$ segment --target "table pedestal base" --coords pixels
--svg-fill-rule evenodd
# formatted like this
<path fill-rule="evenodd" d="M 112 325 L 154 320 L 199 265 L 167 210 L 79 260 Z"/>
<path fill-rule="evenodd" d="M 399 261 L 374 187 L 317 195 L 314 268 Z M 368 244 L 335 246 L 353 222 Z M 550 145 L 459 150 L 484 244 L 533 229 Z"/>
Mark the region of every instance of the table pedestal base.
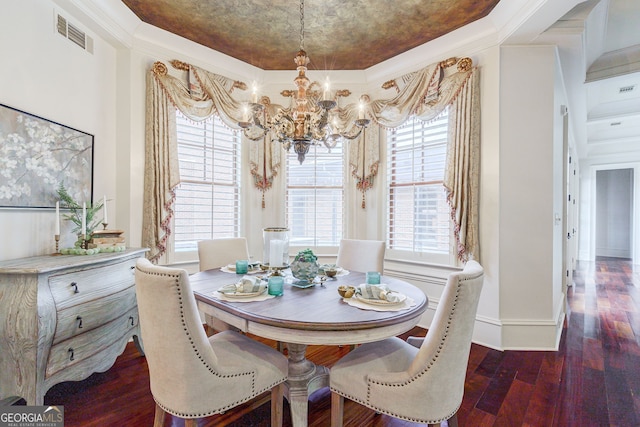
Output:
<path fill-rule="evenodd" d="M 293 427 L 306 427 L 308 424 L 308 398 L 314 392 L 324 387 L 329 387 L 329 369 L 322 366 L 318 366 L 306 359 L 305 355 L 307 346 L 308 345 L 287 343 L 289 356 L 288 373 L 288 379 L 286 382 L 285 395 L 290 405 L 292 421 Z"/>

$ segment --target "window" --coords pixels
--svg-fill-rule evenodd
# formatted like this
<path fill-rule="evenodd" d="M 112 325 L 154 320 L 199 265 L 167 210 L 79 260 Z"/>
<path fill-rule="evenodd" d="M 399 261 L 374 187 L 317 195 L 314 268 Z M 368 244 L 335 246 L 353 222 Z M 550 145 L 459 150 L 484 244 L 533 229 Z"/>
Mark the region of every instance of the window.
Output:
<path fill-rule="evenodd" d="M 425 122 L 412 118 L 402 126 L 388 131 L 387 138 L 387 162 L 389 197 L 388 202 L 388 248 L 392 250 L 407 251 L 413 253 L 432 253 L 449 255 L 451 235 L 450 214 L 443 183 L 447 141 L 448 117 L 446 113 L 431 122 Z"/>
<path fill-rule="evenodd" d="M 343 223 L 343 152 L 341 147 L 333 148 L 330 153 L 324 147 L 318 148 L 312 145 L 302 166 L 292 156 L 287 160 L 287 183 L 286 206 L 287 223 L 290 231 L 290 246 L 338 246 L 342 237 Z"/>
<path fill-rule="evenodd" d="M 197 250 L 197 241 L 211 238 L 234 237 L 239 236 L 240 164 L 240 138 L 234 131 L 225 126 L 217 116 L 197 123 L 188 119 L 178 112 L 177 118 L 178 155 L 181 181 L 176 193 L 174 225 L 174 238 L 175 252 Z"/>

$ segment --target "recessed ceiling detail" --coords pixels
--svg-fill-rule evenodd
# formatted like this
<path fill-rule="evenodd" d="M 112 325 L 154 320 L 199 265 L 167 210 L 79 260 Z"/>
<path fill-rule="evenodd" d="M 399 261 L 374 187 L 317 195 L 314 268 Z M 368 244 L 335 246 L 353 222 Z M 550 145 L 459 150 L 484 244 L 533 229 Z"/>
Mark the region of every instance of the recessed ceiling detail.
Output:
<path fill-rule="evenodd" d="M 306 0 L 305 5 L 305 48 L 311 60 L 308 69 L 329 70 L 356 70 L 365 69 L 484 17 L 491 12 L 500 0 L 349 0 Z M 299 48 L 300 23 L 298 2 L 290 0 L 122 0 L 125 5 L 144 22 L 175 34 L 265 70 L 284 70 L 295 69 L 294 58 Z"/>

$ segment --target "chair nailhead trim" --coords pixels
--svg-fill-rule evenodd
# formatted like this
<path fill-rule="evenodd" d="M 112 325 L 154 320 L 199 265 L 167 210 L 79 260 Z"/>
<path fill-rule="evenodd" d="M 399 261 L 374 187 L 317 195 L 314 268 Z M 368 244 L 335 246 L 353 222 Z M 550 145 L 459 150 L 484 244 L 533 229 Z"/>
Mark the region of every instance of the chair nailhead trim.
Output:
<path fill-rule="evenodd" d="M 394 417 L 400 419 L 412 422 L 430 424 L 441 423 L 441 422 L 449 419 L 458 412 L 460 406 L 459 404 L 452 413 L 445 417 L 438 419 L 433 420 L 425 419 L 421 419 L 409 417 L 402 416 L 370 404 L 368 401 L 364 401 L 348 394 L 330 387 L 330 390 L 348 399 L 363 405 L 380 413 L 383 413 Z"/>
<path fill-rule="evenodd" d="M 458 283 L 456 287 L 454 301 L 452 305 L 452 309 L 447 320 L 447 325 L 443 334 L 440 339 L 439 345 L 434 355 L 429 362 L 426 368 L 410 379 L 401 383 L 389 383 L 377 381 L 369 381 L 367 392 L 367 400 L 366 402 L 337 390 L 331 387 L 331 390 L 353 401 L 357 402 L 377 411 L 383 413 L 402 419 L 414 422 L 425 423 L 438 423 L 447 420 L 457 413 L 461 403 L 457 407 L 451 414 L 444 418 L 437 420 L 422 420 L 401 416 L 385 410 L 369 403 L 371 398 L 371 384 L 375 384 L 390 387 L 402 387 L 415 381 L 426 374 L 438 358 L 442 349 L 444 348 L 453 318 L 456 313 L 457 304 L 460 297 L 461 289 L 464 282 L 477 278 L 480 274 L 472 276 L 462 277 L 458 279 Z"/>
<path fill-rule="evenodd" d="M 143 270 L 136 266 L 136 270 L 148 275 L 168 277 L 174 278 L 175 282 L 175 286 L 178 293 L 178 298 L 180 310 L 180 316 L 184 330 L 197 357 L 213 375 L 223 378 L 230 378 L 251 375 L 252 383 L 252 393 L 244 399 L 231 403 L 223 407 L 202 413 L 187 413 L 175 410 L 160 403 L 154 398 L 157 404 L 165 411 L 173 415 L 183 418 L 200 418 L 225 412 L 226 410 L 231 409 L 271 389 L 277 385 L 285 381 L 285 376 L 280 382 L 275 382 L 270 386 L 260 390 L 255 390 L 255 371 L 231 375 L 222 375 L 214 370 L 204 359 L 202 355 L 198 350 L 197 347 L 190 334 L 186 324 L 182 295 L 184 290 L 180 287 L 180 275 L 161 273 Z"/>

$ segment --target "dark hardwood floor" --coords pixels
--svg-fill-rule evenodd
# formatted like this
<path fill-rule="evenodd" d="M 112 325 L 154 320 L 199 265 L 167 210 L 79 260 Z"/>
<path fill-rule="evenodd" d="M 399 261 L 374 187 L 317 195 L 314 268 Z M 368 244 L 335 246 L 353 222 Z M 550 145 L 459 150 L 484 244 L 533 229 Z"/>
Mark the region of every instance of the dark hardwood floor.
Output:
<path fill-rule="evenodd" d="M 625 260 L 603 259 L 592 263 L 580 262 L 575 275 L 575 284 L 568 292 L 568 315 L 558 352 L 524 351 L 497 351 L 473 344 L 470 356 L 464 400 L 458 414 L 460 426 L 640 426 L 640 268 Z M 65 406 L 65 427 L 112 426 L 150 426 L 153 422 L 154 403 L 149 390 L 146 362 L 131 343 L 114 366 L 105 373 L 95 374 L 83 381 L 63 383 L 53 387 L 45 396 L 45 404 Z M 227 413 L 201 420 L 199 426 L 269 426 L 268 395 Z M 380 415 L 347 400 L 345 408 L 345 426 L 412 426 L 417 425 Z M 326 388 L 314 394 L 310 402 L 309 426 L 329 426 L 330 392 Z M 315 362 L 329 366 L 349 351 L 347 347 L 310 346 L 307 356 Z M 183 426 L 182 421 L 168 418 L 164 426 Z M 290 426 L 288 407 L 285 402 L 285 426 Z M 416 329 L 411 334 L 423 335 L 426 330 Z"/>

